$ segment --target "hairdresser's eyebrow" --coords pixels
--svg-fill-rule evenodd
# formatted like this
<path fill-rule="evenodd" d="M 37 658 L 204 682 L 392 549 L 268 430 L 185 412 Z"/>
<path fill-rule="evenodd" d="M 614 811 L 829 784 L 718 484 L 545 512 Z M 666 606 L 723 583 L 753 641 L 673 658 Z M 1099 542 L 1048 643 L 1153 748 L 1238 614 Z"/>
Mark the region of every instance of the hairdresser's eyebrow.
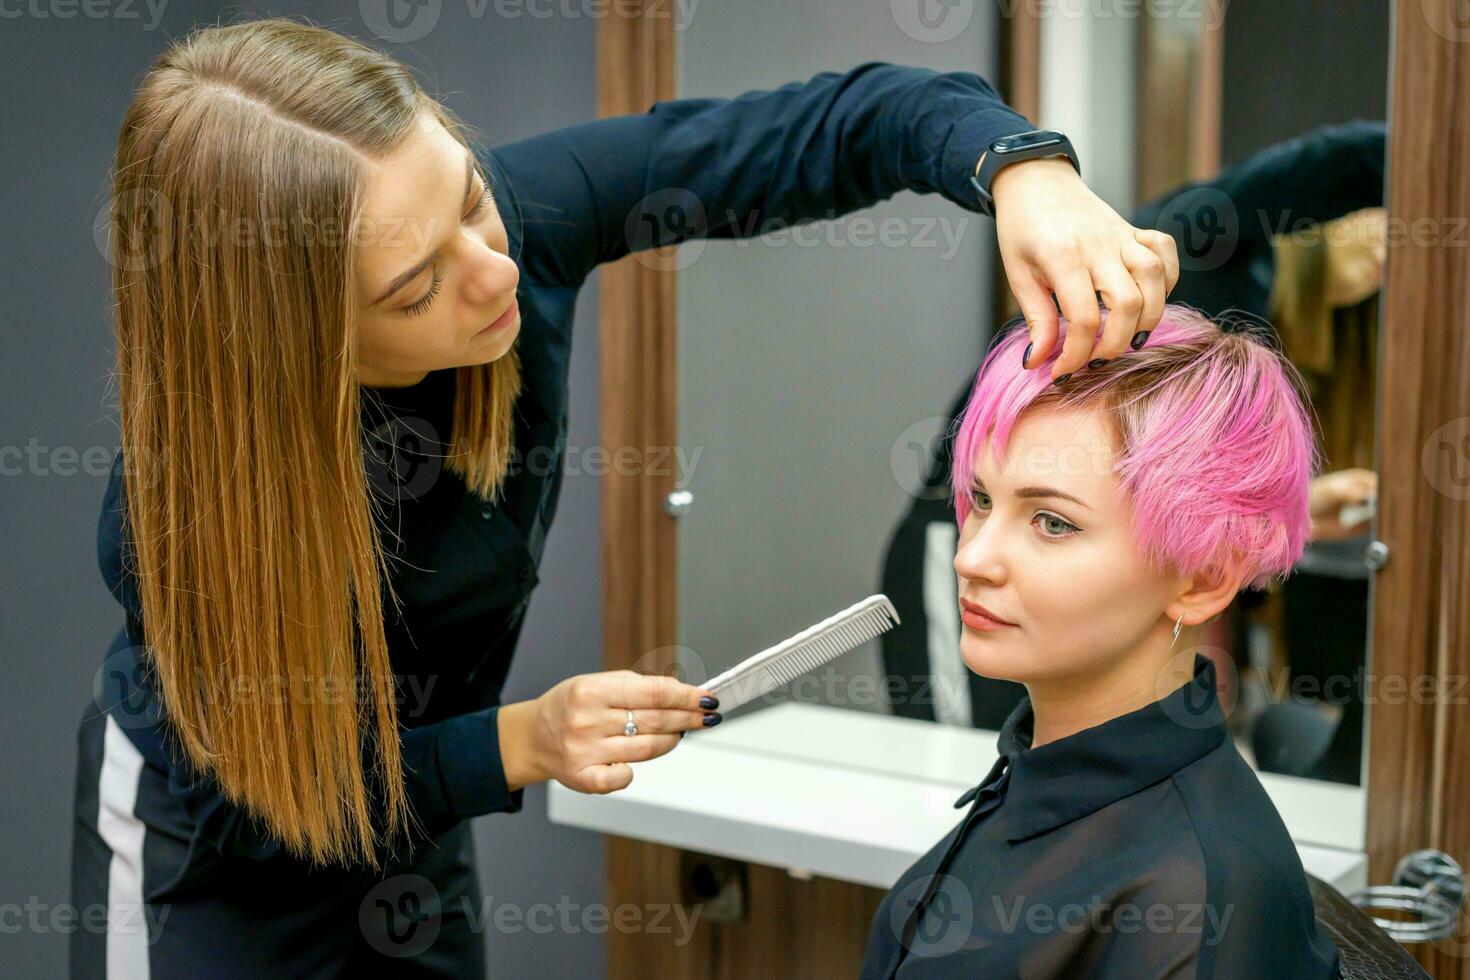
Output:
<path fill-rule="evenodd" d="M 410 282 L 432 263 L 437 254 L 437 249 L 393 280 L 389 285 L 370 305 L 376 306 L 389 298 Z M 467 199 L 472 188 L 475 169 L 473 155 L 466 149 L 466 169 L 464 189 L 461 200 Z"/>
<path fill-rule="evenodd" d="M 1023 499 L 1041 498 L 1066 500 L 1074 503 L 1090 511 L 1094 508 L 1078 498 L 1055 488 L 1043 486 L 1030 486 L 1019 489 L 1016 495 Z M 985 490 L 983 482 L 977 477 L 973 482 L 976 489 Z"/>

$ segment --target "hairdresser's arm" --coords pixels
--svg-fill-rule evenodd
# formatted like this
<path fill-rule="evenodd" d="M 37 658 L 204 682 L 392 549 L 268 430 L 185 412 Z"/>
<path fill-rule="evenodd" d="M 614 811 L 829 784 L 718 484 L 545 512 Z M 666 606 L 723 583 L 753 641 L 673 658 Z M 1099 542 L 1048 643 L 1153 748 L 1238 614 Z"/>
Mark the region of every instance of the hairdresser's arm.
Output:
<path fill-rule="evenodd" d="M 1356 120 L 1316 127 L 1301 136 L 1270 146 L 1223 170 L 1213 179 L 1193 183 L 1150 207 L 1154 214 L 1140 216 L 1159 228 L 1177 229 L 1194 242 L 1211 235 L 1237 236 L 1241 246 L 1268 242 L 1273 235 L 1328 221 L 1360 209 L 1384 205 L 1386 126 L 1382 121 Z"/>
<path fill-rule="evenodd" d="M 689 99 L 656 103 L 648 112 L 576 125 L 492 151 L 505 170 L 524 219 L 523 261 L 529 274 L 546 282 L 576 287 L 596 265 L 636 251 L 696 238 L 747 238 L 801 221 L 836 217 L 907 191 L 940 194 L 970 211 L 979 208 L 970 178 L 994 138 L 1035 128 L 978 76 L 868 62 L 845 73 L 825 73 L 772 90 L 752 91 L 733 99 Z M 1111 356 L 1125 350 L 1134 330 L 1154 325 L 1178 271 L 1175 244 L 1166 234 L 1135 229 L 1089 190 L 1066 161 L 1053 159 L 1019 162 L 1001 170 L 992 181 L 1002 259 L 1037 343 L 1032 363 L 1040 365 L 1058 337 L 1053 291 L 1072 324 L 1054 375 L 1080 366 L 1091 356 Z M 1096 290 L 1113 310 L 1104 342 L 1091 351 L 1099 319 Z"/>

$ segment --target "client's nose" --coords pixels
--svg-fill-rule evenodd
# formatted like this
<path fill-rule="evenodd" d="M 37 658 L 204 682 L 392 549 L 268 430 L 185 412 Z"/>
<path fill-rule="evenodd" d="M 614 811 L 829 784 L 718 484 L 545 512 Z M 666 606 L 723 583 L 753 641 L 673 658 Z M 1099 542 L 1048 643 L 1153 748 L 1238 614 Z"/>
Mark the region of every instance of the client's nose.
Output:
<path fill-rule="evenodd" d="M 983 525 L 972 533 L 960 536 L 953 564 L 955 570 L 962 580 L 983 580 L 996 584 L 1003 582 L 1006 576 L 1006 566 L 996 533 L 990 525 Z"/>

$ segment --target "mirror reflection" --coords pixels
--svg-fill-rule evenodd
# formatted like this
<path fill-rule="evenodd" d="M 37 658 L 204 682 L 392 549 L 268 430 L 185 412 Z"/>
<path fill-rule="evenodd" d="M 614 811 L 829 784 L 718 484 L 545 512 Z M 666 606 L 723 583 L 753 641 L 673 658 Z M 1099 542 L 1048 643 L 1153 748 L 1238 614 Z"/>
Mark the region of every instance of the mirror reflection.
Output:
<path fill-rule="evenodd" d="M 1032 40 L 999 10 L 977 5 L 967 29 L 950 38 L 896 30 L 833 4 L 820 21 L 772 4 L 758 17 L 706 9 L 680 39 L 679 96 L 715 95 L 873 60 L 973 71 L 1023 92 L 1033 52 L 1036 106 L 1017 105 L 1041 126 L 1070 134 L 1090 187 L 1136 226 L 1168 232 L 1178 243 L 1182 274 L 1168 300 L 1269 335 L 1301 373 L 1322 458 L 1311 488 L 1311 535 L 1304 555 L 1284 580 L 1241 594 L 1198 632 L 1194 648 L 1214 661 L 1232 733 L 1245 758 L 1262 771 L 1349 784 L 1362 781 L 1364 701 L 1373 694 L 1367 640 L 1379 311 L 1388 230 L 1384 207 L 1389 3 L 1334 8 L 1332 29 L 1324 32 L 1310 4 L 1140 5 L 1139 17 L 1041 17 Z M 903 618 L 900 627 L 761 703 L 789 699 L 996 731 L 1025 692 L 1021 684 L 978 675 L 963 660 L 955 558 L 960 531 L 949 481 L 953 432 L 980 362 L 1019 312 L 997 260 L 993 224 L 934 196 L 904 195 L 809 231 L 776 228 L 754 241 L 708 243 L 679 263 L 679 442 L 702 453 L 679 482 L 689 501 L 679 525 L 681 639 L 687 668 L 709 677 L 871 592 L 887 593 Z M 768 405 L 751 407 L 746 390 L 780 392 Z M 743 32 L 761 45 L 731 44 Z"/>

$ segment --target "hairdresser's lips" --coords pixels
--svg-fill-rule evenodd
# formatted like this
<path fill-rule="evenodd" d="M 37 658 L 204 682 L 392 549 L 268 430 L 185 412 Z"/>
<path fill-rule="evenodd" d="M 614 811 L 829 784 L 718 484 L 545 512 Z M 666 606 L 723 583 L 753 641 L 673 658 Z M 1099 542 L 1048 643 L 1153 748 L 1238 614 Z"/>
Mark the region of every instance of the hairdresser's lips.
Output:
<path fill-rule="evenodd" d="M 477 337 L 503 329 L 515 321 L 519 314 L 518 304 L 514 299 L 509 308 L 494 321 L 475 335 Z"/>
<path fill-rule="evenodd" d="M 991 631 L 1014 627 L 1016 624 L 1000 619 L 980 605 L 961 598 L 961 617 L 964 624 L 973 629 L 983 631 Z"/>

